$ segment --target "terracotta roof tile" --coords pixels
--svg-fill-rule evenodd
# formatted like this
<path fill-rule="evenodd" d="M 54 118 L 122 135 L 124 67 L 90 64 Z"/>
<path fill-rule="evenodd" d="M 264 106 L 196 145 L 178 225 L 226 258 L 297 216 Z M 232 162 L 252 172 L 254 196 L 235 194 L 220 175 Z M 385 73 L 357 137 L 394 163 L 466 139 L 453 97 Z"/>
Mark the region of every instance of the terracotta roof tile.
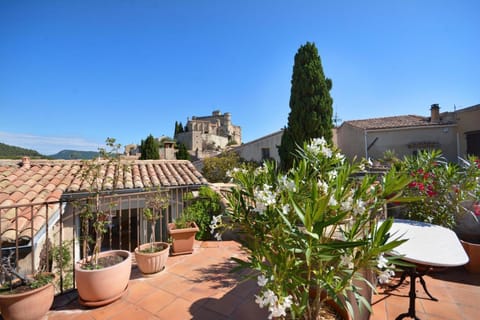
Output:
<path fill-rule="evenodd" d="M 438 123 L 430 122 L 430 117 L 425 117 L 414 115 L 404 115 L 402 116 L 395 116 L 389 117 L 375 118 L 360 120 L 353 120 L 344 122 L 353 126 L 364 129 L 371 129 L 369 130 L 378 129 L 400 128 L 407 127 L 430 126 L 435 126 L 449 124 L 444 122 Z"/>
<path fill-rule="evenodd" d="M 47 201 L 56 202 L 48 205 L 49 217 L 57 210 L 59 205 L 56 201 L 60 200 L 63 194 L 69 194 L 81 192 L 89 192 L 91 188 L 87 181 L 82 177 L 82 168 L 84 162 L 73 160 L 30 160 L 30 168 L 24 167 L 17 160 L 0 160 L 0 231 L 2 240 L 14 241 L 17 236 L 15 229 L 16 222 L 19 229 L 18 238 L 27 239 L 31 236 L 32 224 L 35 233 L 45 222 L 46 206 L 31 205 Z M 102 162 L 100 182 L 103 190 L 110 190 L 115 189 L 122 190 L 158 187 L 190 186 L 208 184 L 203 177 L 189 161 L 179 160 L 135 160 L 116 165 L 108 165 L 108 162 Z M 27 205 L 16 209 L 8 207 L 21 204 Z"/>

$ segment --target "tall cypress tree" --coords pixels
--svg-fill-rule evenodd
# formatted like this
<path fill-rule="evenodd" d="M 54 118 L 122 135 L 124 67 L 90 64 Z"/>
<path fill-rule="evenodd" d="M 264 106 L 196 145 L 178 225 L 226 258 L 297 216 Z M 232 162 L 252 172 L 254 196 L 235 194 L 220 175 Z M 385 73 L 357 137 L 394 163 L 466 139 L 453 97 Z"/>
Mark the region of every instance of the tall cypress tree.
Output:
<path fill-rule="evenodd" d="M 295 56 L 291 84 L 291 93 L 289 105 L 291 109 L 288 118 L 288 125 L 284 130 L 282 137 L 281 144 L 278 149 L 281 162 L 281 166 L 283 170 L 287 170 L 292 167 L 294 159 L 294 152 L 297 145 L 302 146 L 304 142 L 313 138 L 322 137 L 331 144 L 333 135 L 332 108 L 333 100 L 330 95 L 330 91 L 332 87 L 332 83 L 331 79 L 325 77 L 318 51 L 314 43 L 307 42 L 306 44 L 300 47 Z"/>
<path fill-rule="evenodd" d="M 182 133 L 184 132 L 184 128 L 182 124 L 182 122 L 177 122 L 176 120 L 175 124 L 175 128 L 174 135 L 175 138 L 178 133 Z"/>
<path fill-rule="evenodd" d="M 159 151 L 159 144 L 157 139 L 156 139 L 150 134 L 146 139 L 141 141 L 141 154 L 140 159 L 143 160 L 151 159 L 156 160 L 160 158 Z"/>

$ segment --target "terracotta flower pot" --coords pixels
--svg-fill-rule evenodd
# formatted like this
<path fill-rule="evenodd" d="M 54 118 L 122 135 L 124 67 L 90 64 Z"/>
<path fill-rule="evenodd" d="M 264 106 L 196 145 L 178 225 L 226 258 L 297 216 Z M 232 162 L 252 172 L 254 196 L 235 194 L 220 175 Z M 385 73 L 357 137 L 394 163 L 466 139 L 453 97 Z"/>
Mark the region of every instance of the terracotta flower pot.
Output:
<path fill-rule="evenodd" d="M 172 255 L 184 254 L 193 253 L 193 247 L 196 233 L 200 230 L 199 229 L 195 222 L 191 222 L 191 226 L 189 228 L 185 228 L 177 229 L 175 223 L 168 223 L 168 232 L 172 240 Z"/>
<path fill-rule="evenodd" d="M 3 319 L 8 320 L 34 320 L 43 319 L 52 305 L 54 299 L 55 289 L 52 283 L 50 283 L 42 287 L 21 293 L 15 294 L 0 294 L 0 308 Z"/>
<path fill-rule="evenodd" d="M 150 248 L 151 244 L 148 243 L 141 245 L 135 249 L 135 256 L 137 265 L 141 272 L 145 275 L 149 275 L 157 273 L 163 270 L 165 266 L 169 253 L 169 244 L 165 242 L 156 242 L 153 244 L 154 248 L 158 248 L 162 250 L 151 253 L 149 252 L 141 252 L 144 250 Z"/>
<path fill-rule="evenodd" d="M 120 298 L 127 288 L 130 277 L 131 269 L 131 252 L 123 250 L 113 250 L 100 253 L 99 257 L 104 257 L 112 255 L 116 255 L 122 257 L 123 261 L 111 266 L 99 269 L 91 270 L 83 269 L 81 261 L 75 263 L 75 270 L 76 284 L 79 296 L 79 302 L 83 305 L 91 307 L 103 306 Z"/>
<path fill-rule="evenodd" d="M 469 261 L 465 266 L 468 272 L 475 273 L 480 273 L 480 244 L 473 243 L 462 240 L 461 241 L 462 245 L 467 254 L 469 258 Z"/>

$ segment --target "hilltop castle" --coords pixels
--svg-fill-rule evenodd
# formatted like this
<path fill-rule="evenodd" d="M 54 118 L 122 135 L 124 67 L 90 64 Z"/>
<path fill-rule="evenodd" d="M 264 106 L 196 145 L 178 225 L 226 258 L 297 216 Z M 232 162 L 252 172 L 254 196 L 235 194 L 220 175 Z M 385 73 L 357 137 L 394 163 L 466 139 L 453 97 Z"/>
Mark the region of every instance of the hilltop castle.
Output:
<path fill-rule="evenodd" d="M 212 112 L 212 116 L 203 116 L 199 117 L 193 116 L 192 119 L 187 121 L 184 132 L 178 133 L 175 137 L 177 142 L 185 144 L 190 153 L 197 158 L 204 158 L 216 154 L 231 145 L 239 145 L 242 143 L 241 136 L 241 127 L 232 124 L 231 119 L 231 114 L 227 112 L 223 114 L 218 110 Z"/>

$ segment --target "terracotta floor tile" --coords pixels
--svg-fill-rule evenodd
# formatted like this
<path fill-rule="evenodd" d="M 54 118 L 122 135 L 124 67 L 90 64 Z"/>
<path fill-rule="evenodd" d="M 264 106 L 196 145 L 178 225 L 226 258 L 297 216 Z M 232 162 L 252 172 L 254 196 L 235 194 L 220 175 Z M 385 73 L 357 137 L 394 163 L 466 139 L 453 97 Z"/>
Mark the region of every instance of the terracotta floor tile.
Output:
<path fill-rule="evenodd" d="M 192 302 L 193 302 L 200 299 L 205 298 L 211 297 L 222 292 L 219 290 L 214 289 L 207 287 L 203 287 L 202 285 L 199 285 L 195 286 L 183 293 L 182 298 L 183 298 Z"/>
<path fill-rule="evenodd" d="M 175 274 L 170 274 L 166 277 L 153 279 L 150 281 L 150 285 L 154 287 L 159 288 L 174 295 L 182 297 L 183 293 L 192 288 L 195 284 L 194 282 L 188 279 L 179 276 Z"/>
<path fill-rule="evenodd" d="M 191 319 L 200 320 L 229 320 L 232 319 L 225 316 L 206 308 L 201 307 L 194 310 L 191 315 Z M 254 318 L 243 318 L 246 319 L 256 319 Z"/>
<path fill-rule="evenodd" d="M 61 319 L 76 320 L 96 320 L 99 318 L 95 318 L 91 315 L 87 313 L 84 313 L 80 314 L 73 314 L 75 315 L 68 314 L 67 317 L 63 318 L 59 318 Z M 50 319 L 50 318 L 51 317 L 47 318 Z"/>
<path fill-rule="evenodd" d="M 155 313 L 160 310 L 166 307 L 176 299 L 176 296 L 169 293 L 159 289 L 155 291 L 152 286 L 151 294 L 140 300 L 135 304 L 142 308 L 151 313 Z"/>
<path fill-rule="evenodd" d="M 480 307 L 478 305 L 475 307 L 468 306 L 459 308 L 460 310 L 460 312 L 457 319 L 466 320 L 475 320 L 479 318 L 480 311 Z"/>
<path fill-rule="evenodd" d="M 422 300 L 421 303 L 423 306 L 423 312 L 428 315 L 432 318 L 439 319 L 457 319 L 461 311 L 458 306 L 454 303 L 445 301 L 444 302 L 438 301 L 426 300 Z"/>
<path fill-rule="evenodd" d="M 108 305 L 101 307 L 88 310 L 88 313 L 95 319 L 107 319 L 118 314 L 120 314 L 126 310 L 127 309 L 133 306 L 126 301 L 122 298 Z"/>
<path fill-rule="evenodd" d="M 135 306 L 132 306 L 132 307 L 124 311 L 124 312 L 120 313 L 108 318 L 108 320 L 120 320 L 131 319 L 154 320 L 159 319 L 158 317 L 145 310 Z"/>
<path fill-rule="evenodd" d="M 181 320 L 192 319 L 192 315 L 190 310 L 191 306 L 191 302 L 180 298 L 176 298 L 173 302 L 169 303 L 166 307 L 155 313 L 158 318 L 162 320 Z"/>
<path fill-rule="evenodd" d="M 242 298 L 252 297 L 259 292 L 259 288 L 257 284 L 256 281 L 252 280 L 246 280 L 239 282 L 230 292 Z"/>
<path fill-rule="evenodd" d="M 241 303 L 242 305 L 245 300 L 241 298 L 230 293 L 221 294 L 214 296 L 210 299 L 204 304 L 204 308 L 206 308 L 226 316 L 230 316 Z"/>
<path fill-rule="evenodd" d="M 146 296 L 152 293 L 152 286 L 146 282 L 144 281 L 132 281 L 131 283 L 130 281 L 129 289 L 127 293 L 124 297 L 124 299 L 128 301 L 133 303 L 137 302 L 142 299 Z"/>
<path fill-rule="evenodd" d="M 94 320 L 94 319 L 90 314 L 85 312 L 84 310 L 80 310 L 74 311 L 69 310 L 67 311 L 50 311 L 47 315 L 48 320 L 62 320 L 66 319 L 85 320 Z"/>
<path fill-rule="evenodd" d="M 268 319 L 268 312 L 266 308 L 260 308 L 258 304 L 256 304 L 253 297 L 249 298 L 244 300 L 244 302 L 236 308 L 234 312 L 231 315 L 229 319 L 232 320 L 257 319 Z"/>

